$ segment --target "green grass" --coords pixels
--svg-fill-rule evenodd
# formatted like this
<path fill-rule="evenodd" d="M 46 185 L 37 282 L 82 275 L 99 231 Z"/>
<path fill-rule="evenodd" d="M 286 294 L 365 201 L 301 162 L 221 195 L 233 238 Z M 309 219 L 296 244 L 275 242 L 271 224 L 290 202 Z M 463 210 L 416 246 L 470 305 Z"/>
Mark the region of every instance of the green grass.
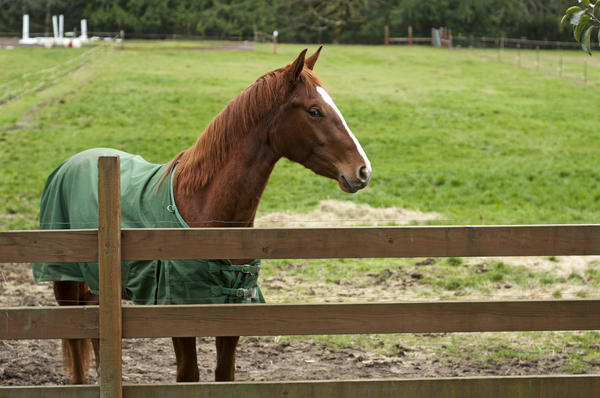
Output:
<path fill-rule="evenodd" d="M 11 51 L 8 57 L 0 57 L 0 105 L 27 95 L 33 94 L 56 84 L 69 75 L 91 63 L 99 56 L 108 49 L 106 45 L 97 45 L 82 49 L 69 49 L 61 48 L 40 52 L 40 48 L 21 48 Z"/>
<path fill-rule="evenodd" d="M 259 209 L 260 213 L 283 210 L 308 211 L 324 198 L 358 201 L 376 207 L 398 206 L 442 213 L 445 219 L 437 222 L 457 224 L 506 223 L 592 223 L 600 220 L 600 173 L 597 160 L 600 132 L 594 124 L 596 109 L 586 105 L 600 102 L 600 91 L 594 88 L 456 52 L 417 47 L 327 46 L 316 68 L 371 160 L 374 171 L 372 182 L 365 191 L 353 196 L 342 193 L 335 182 L 314 175 L 299 165 L 283 160 L 276 168 Z M 264 72 L 290 62 L 302 47 L 283 44 L 274 56 L 269 46 L 261 46 L 255 51 L 187 51 L 163 46 L 162 51 L 109 51 L 95 58 L 89 66 L 61 78 L 53 85 L 0 107 L 0 153 L 3 173 L 0 188 L 0 229 L 35 228 L 40 193 L 47 174 L 66 157 L 88 147 L 109 146 L 140 154 L 151 161 L 166 162 L 182 148 L 190 146 L 212 117 L 237 93 Z M 47 66 L 52 55 L 59 64 L 67 52 L 14 49 L 4 56 Z M 19 73 L 20 65 L 5 60 L 2 74 L 8 77 Z"/>
<path fill-rule="evenodd" d="M 42 73 L 46 70 L 54 67 L 76 57 L 86 50 L 82 49 L 57 49 L 50 51 L 44 51 L 38 48 L 20 48 L 10 51 L 3 51 L 0 60 L 0 85 L 12 80 L 23 77 L 24 78 L 31 77 Z"/>
<path fill-rule="evenodd" d="M 376 207 L 397 206 L 441 213 L 445 218 L 435 222 L 455 224 L 528 223 L 600 223 L 600 172 L 597 156 L 600 146 L 595 104 L 600 103 L 599 89 L 463 52 L 417 47 L 326 46 L 316 68 L 373 163 L 374 173 L 369 188 L 353 196 L 339 191 L 336 182 L 319 177 L 299 166 L 283 159 L 275 169 L 258 211 L 265 213 L 275 211 L 309 211 L 324 199 L 350 200 Z M 255 51 L 182 50 L 186 43 L 159 42 L 159 49 L 148 50 L 149 43 L 133 43 L 123 51 L 107 48 L 53 80 L 34 71 L 63 64 L 84 51 L 21 49 L 3 52 L 0 61 L 0 83 L 24 80 L 23 85 L 11 85 L 20 97 L 0 106 L 0 230 L 36 228 L 40 195 L 46 176 L 64 159 L 85 148 L 107 146 L 139 154 L 153 162 L 167 162 L 183 148 L 188 147 L 226 103 L 262 73 L 290 62 L 304 46 L 280 45 L 278 55 L 272 55 L 270 46 L 262 45 Z M 594 297 L 600 284 L 600 264 L 592 264 L 563 278 L 560 274 L 499 262 L 468 263 L 463 259 L 451 258 L 420 266 L 421 259 L 346 259 L 302 261 L 278 260 L 264 261 L 263 290 L 271 302 L 338 301 L 351 297 L 362 300 L 441 299 L 488 297 L 498 292 L 511 292 L 516 297 L 527 296 L 532 290 L 546 297 Z M 513 359 L 537 360 L 565 350 L 568 361 L 563 371 L 574 373 L 590 371 L 598 361 L 598 333 L 578 333 L 445 335 L 325 336 L 311 337 L 317 344 L 351 348 L 361 344 L 377 354 L 401 355 L 406 347 L 420 347 L 452 365 L 469 356 L 478 366 L 505 364 Z"/>
<path fill-rule="evenodd" d="M 457 264 L 456 259 L 432 259 L 430 265 L 422 266 L 422 259 L 338 259 L 294 260 L 265 260 L 262 274 L 262 290 L 270 302 L 327 301 L 393 301 L 409 299 L 437 299 L 453 300 L 462 298 L 479 299 L 490 299 L 498 297 L 535 299 L 542 297 L 551 298 L 595 297 L 600 283 L 600 270 L 596 264 L 590 264 L 580 273 L 574 271 L 566 277 L 558 269 L 552 270 L 490 260 L 483 261 L 478 259 Z"/>
<path fill-rule="evenodd" d="M 469 49 L 464 51 L 468 53 L 483 57 L 487 60 L 501 62 L 505 64 L 523 68 L 539 73 L 581 82 L 585 80 L 596 87 L 600 86 L 600 58 L 596 57 L 591 57 L 582 51 L 577 50 L 528 50 L 506 49 L 500 52 L 496 49 Z"/>
<path fill-rule="evenodd" d="M 499 333 L 465 333 L 417 335 L 413 334 L 397 335 L 304 336 L 319 350 L 327 349 L 336 350 L 346 349 L 355 350 L 359 349 L 368 352 L 376 358 L 381 355 L 395 361 L 412 363 L 420 368 L 426 369 L 431 362 L 440 362 L 449 368 L 470 374 L 499 374 L 504 375 L 511 370 L 525 371 L 532 375 L 549 368 L 553 369 L 558 361 L 563 365 L 554 371 L 561 373 L 569 373 L 576 374 L 594 372 L 600 359 L 599 347 L 600 333 L 593 331 L 587 332 L 543 332 Z M 283 346 L 292 344 L 296 336 L 279 336 L 275 338 Z M 527 366 L 519 367 L 521 362 L 527 362 Z"/>

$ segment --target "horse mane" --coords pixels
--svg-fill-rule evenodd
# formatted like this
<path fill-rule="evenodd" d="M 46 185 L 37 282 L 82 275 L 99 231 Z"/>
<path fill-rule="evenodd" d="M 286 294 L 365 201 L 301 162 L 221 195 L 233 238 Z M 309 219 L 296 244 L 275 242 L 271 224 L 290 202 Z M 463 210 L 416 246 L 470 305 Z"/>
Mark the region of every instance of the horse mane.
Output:
<path fill-rule="evenodd" d="M 287 67 L 282 67 L 263 75 L 227 104 L 225 108 L 213 118 L 204 131 L 190 148 L 181 152 L 172 160 L 161 181 L 161 182 L 177 164 L 176 175 L 177 183 L 183 188 L 184 192 L 191 194 L 198 189 L 208 184 L 218 171 L 226 160 L 232 146 L 252 128 L 262 122 L 267 126 L 274 120 L 275 108 L 284 104 L 290 91 L 290 84 L 286 77 Z M 300 80 L 304 82 L 306 90 L 315 90 L 317 86 L 323 86 L 317 76 L 309 69 L 305 67 L 300 75 Z M 270 116 L 272 120 L 264 120 Z"/>

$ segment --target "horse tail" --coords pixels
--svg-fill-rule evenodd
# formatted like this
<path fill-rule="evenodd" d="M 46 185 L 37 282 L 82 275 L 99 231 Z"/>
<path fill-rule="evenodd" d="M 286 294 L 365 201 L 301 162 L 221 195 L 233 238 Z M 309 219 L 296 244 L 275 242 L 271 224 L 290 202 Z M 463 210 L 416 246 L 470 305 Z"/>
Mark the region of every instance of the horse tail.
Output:
<path fill-rule="evenodd" d="M 92 353 L 92 341 L 89 339 L 62 339 L 63 366 L 70 376 L 70 380 L 71 384 L 87 384 Z M 76 305 L 84 305 L 97 304 L 97 297 L 91 294 L 86 283 L 70 281 L 54 281 L 54 293 L 59 305 L 63 306 Z"/>
<path fill-rule="evenodd" d="M 89 369 L 93 351 L 92 344 L 90 339 L 63 339 L 62 343 L 63 365 L 70 375 L 71 384 L 88 384 Z"/>

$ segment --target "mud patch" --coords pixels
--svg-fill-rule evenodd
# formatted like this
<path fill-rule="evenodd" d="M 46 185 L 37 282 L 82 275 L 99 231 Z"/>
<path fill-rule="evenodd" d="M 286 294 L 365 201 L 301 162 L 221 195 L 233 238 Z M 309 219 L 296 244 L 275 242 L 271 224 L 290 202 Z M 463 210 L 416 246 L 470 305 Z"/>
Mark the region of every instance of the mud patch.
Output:
<path fill-rule="evenodd" d="M 551 332 L 547 333 L 508 333 L 333 336 L 242 337 L 238 350 L 236 378 L 241 381 L 314 380 L 413 377 L 437 377 L 495 375 L 527 375 L 569 373 L 600 373 L 600 334 L 592 332 Z M 439 297 L 425 296 L 420 287 L 429 269 L 442 259 L 414 259 L 410 266 L 387 265 L 366 269 L 362 278 L 351 280 L 323 278 L 317 282 L 293 274 L 305 264 L 294 261 L 265 277 L 262 282 L 269 302 L 276 302 L 285 299 L 298 302 L 349 301 L 362 301 L 439 300 Z M 423 213 L 401 209 L 378 209 L 346 202 L 323 201 L 316 210 L 307 214 L 280 213 L 261 216 L 256 224 L 262 226 L 406 225 L 442 218 L 439 214 Z M 25 340 L 21 341 L 0 341 L 0 385 L 48 385 L 63 384 L 67 381 L 61 365 L 60 340 Z M 123 341 L 123 373 L 125 383 L 169 383 L 175 381 L 175 359 L 170 338 L 156 339 L 127 339 Z M 0 264 L 0 307 L 55 305 L 51 284 L 34 284 L 29 264 Z M 495 261 L 515 262 L 533 269 L 547 267 L 548 273 L 557 277 L 584 270 L 600 260 L 593 258 L 547 258 L 465 259 L 463 263 L 473 267 Z M 216 355 L 213 338 L 199 338 L 197 343 L 201 381 L 212 381 Z M 505 284 L 499 283 L 485 299 L 506 296 Z M 96 372 L 91 370 L 91 382 L 97 382 Z M 548 292 L 543 292 L 543 297 L 548 299 Z M 350 266 L 355 260 L 347 260 Z"/>
<path fill-rule="evenodd" d="M 442 218 L 441 214 L 432 212 L 428 213 L 395 207 L 385 208 L 374 208 L 366 204 L 358 205 L 352 202 L 331 200 L 320 201 L 316 209 L 308 213 L 277 212 L 259 216 L 255 222 L 255 227 L 328 227 L 351 226 L 384 226 L 418 224 Z"/>
<path fill-rule="evenodd" d="M 396 335 L 383 336 L 275 337 L 243 337 L 238 348 L 237 381 L 309 380 L 376 378 L 465 376 L 486 375 L 518 375 L 563 373 L 571 361 L 570 357 L 581 352 L 581 347 L 571 343 L 559 333 L 551 334 L 554 338 L 565 342 L 563 347 L 545 350 L 540 348 L 549 340 L 539 334 L 531 338 L 518 334 L 469 334 L 457 343 L 458 334 Z M 59 340 L 25 340 L 21 341 L 0 341 L 0 385 L 45 385 L 66 384 L 65 375 L 61 365 L 60 344 Z M 156 383 L 175 382 L 175 361 L 170 338 L 156 339 L 128 339 L 123 341 L 123 363 L 124 383 Z M 54 305 L 51 284 L 34 284 L 31 278 L 29 264 L 0 264 L 0 306 L 31 306 Z M 197 343 L 201 381 L 213 380 L 216 353 L 213 338 L 199 338 Z M 493 356 L 499 340 L 515 353 L 498 359 Z M 593 359 L 583 363 L 582 372 L 600 373 L 600 365 Z M 538 357 L 531 358 L 522 354 L 523 350 L 538 350 Z M 382 278 L 378 289 L 390 291 L 394 289 Z M 91 370 L 90 382 L 98 382 L 95 371 Z"/>

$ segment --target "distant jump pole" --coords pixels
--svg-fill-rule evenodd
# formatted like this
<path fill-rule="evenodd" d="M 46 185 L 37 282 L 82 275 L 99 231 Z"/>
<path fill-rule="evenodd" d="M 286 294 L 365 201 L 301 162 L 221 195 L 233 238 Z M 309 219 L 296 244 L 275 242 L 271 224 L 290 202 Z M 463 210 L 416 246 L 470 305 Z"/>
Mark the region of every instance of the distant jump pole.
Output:
<path fill-rule="evenodd" d="M 62 40 L 64 37 L 64 15 L 59 15 L 59 20 L 58 18 L 59 24 L 58 37 Z"/>
<path fill-rule="evenodd" d="M 58 25 L 57 16 L 53 14 L 52 18 L 53 32 L 53 36 L 56 41 L 58 38 Z"/>
<path fill-rule="evenodd" d="M 86 19 L 82 19 L 80 23 L 81 25 L 81 36 L 80 36 L 82 40 L 86 40 L 88 39 L 87 32 L 87 21 Z"/>
<path fill-rule="evenodd" d="M 30 15 L 26 14 L 24 15 L 23 16 L 23 20 L 22 39 L 24 40 L 28 40 L 29 38 L 29 16 Z"/>
<path fill-rule="evenodd" d="M 276 30 L 274 31 L 273 32 L 273 53 L 276 54 L 277 54 L 277 45 L 278 31 Z"/>

